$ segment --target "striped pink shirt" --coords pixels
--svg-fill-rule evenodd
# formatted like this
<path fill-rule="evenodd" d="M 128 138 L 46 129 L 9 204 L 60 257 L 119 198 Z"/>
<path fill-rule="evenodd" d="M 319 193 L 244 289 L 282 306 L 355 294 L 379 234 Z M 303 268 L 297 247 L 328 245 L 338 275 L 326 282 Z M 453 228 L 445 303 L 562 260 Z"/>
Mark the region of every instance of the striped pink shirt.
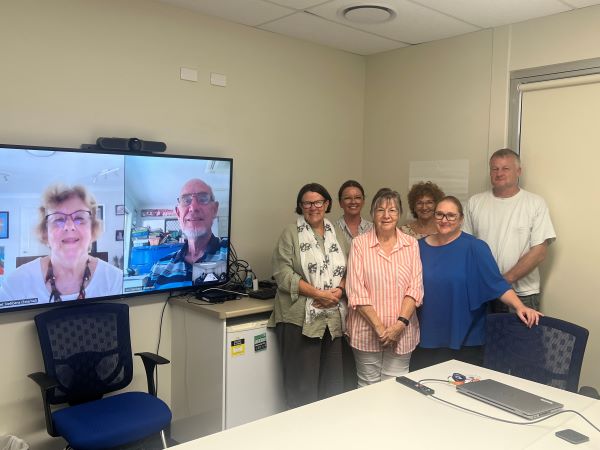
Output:
<path fill-rule="evenodd" d="M 358 350 L 376 352 L 383 350 L 375 331 L 356 309 L 360 305 L 372 305 L 385 327 L 395 324 L 400 313 L 402 301 L 406 295 L 415 298 L 417 307 L 421 305 L 423 297 L 422 268 L 417 240 L 397 230 L 397 242 L 389 256 L 382 251 L 374 230 L 353 239 L 348 265 L 346 288 L 350 306 L 347 322 L 347 333 L 350 339 L 350 345 Z M 410 324 L 403 333 L 394 350 L 395 354 L 405 354 L 413 351 L 420 339 L 418 320 L 415 313 L 410 319 Z"/>

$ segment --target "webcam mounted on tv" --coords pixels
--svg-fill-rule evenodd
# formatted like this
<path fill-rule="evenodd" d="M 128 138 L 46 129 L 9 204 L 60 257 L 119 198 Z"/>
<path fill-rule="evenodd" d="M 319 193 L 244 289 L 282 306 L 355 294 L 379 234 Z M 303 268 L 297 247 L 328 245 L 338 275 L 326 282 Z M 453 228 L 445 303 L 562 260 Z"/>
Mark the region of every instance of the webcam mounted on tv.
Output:
<path fill-rule="evenodd" d="M 96 140 L 96 145 L 90 144 L 84 144 L 80 147 L 83 149 L 99 150 L 125 152 L 135 152 L 133 153 L 144 152 L 150 153 L 159 152 L 165 152 L 167 147 L 165 143 L 156 141 L 148 141 L 135 138 L 100 137 Z"/>

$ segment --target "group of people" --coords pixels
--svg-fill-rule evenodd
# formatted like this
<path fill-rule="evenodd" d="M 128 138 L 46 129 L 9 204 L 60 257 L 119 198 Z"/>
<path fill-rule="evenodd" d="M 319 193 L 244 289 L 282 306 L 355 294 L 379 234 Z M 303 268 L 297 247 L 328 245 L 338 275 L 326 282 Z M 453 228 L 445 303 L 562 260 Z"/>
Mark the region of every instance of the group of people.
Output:
<path fill-rule="evenodd" d="M 526 326 L 531 327 L 539 322 L 539 273 L 537 269 L 555 235 L 546 204 L 542 198 L 520 188 L 518 184 L 521 171 L 519 155 L 508 149 L 500 149 L 490 159 L 491 191 L 473 196 L 465 209 L 456 197 L 446 194 L 432 182 L 421 182 L 413 186 L 408 195 L 408 204 L 414 220 L 401 227 L 402 201 L 397 191 L 383 187 L 373 197 L 370 209 L 371 222 L 362 218 L 361 211 L 365 203 L 364 189 L 357 181 L 349 180 L 340 187 L 338 198 L 343 214 L 334 224 L 325 217 L 332 207 L 332 197 L 322 185 L 313 182 L 302 187 L 296 199 L 297 221 L 284 229 L 273 252 L 273 270 L 278 289 L 269 326 L 275 327 L 282 359 L 284 387 L 288 407 L 293 408 L 348 390 L 348 368 L 354 372 L 360 387 L 454 358 L 477 365 L 482 365 L 486 315 L 491 311 L 509 310 L 515 312 Z M 347 362 L 347 348 L 351 349 L 353 364 Z"/>
<path fill-rule="evenodd" d="M 275 327 L 282 358 L 284 385 L 288 407 L 294 407 L 334 395 L 357 385 L 364 386 L 451 359 L 482 365 L 486 313 L 511 310 L 529 327 L 538 324 L 540 295 L 539 267 L 555 234 L 544 199 L 519 187 L 520 157 L 507 148 L 495 152 L 490 159 L 491 190 L 471 197 L 464 211 L 461 202 L 429 181 L 415 184 L 408 193 L 408 204 L 414 220 L 399 228 L 403 208 L 399 193 L 383 187 L 372 198 L 369 221 L 361 216 L 366 196 L 361 184 L 351 179 L 339 188 L 338 199 L 343 215 L 334 223 L 325 218 L 334 201 L 323 185 L 308 183 L 299 190 L 295 204 L 296 222 L 284 228 L 273 254 L 273 273 L 278 289 L 269 326 Z M 17 268 L 0 287 L 0 300 L 29 299 L 42 303 L 122 294 L 123 272 L 89 253 L 102 228 L 95 199 L 83 186 L 50 185 L 43 197 L 37 231 L 41 242 L 49 246 L 49 254 Z M 150 288 L 191 282 L 194 264 L 222 259 L 219 239 L 211 233 L 219 205 L 209 185 L 197 178 L 184 183 L 174 208 L 186 241 L 180 250 L 155 262 L 145 284 Z"/>

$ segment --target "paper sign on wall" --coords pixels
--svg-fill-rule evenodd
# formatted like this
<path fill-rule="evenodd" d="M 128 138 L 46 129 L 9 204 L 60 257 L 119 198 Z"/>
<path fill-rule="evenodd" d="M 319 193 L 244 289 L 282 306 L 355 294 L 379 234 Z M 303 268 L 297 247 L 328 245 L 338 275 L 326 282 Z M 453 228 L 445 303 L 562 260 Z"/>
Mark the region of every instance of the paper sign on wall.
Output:
<path fill-rule="evenodd" d="M 424 181 L 430 181 L 436 184 L 448 195 L 454 195 L 464 203 L 468 198 L 469 170 L 469 160 L 463 159 L 455 160 L 415 161 L 411 161 L 409 165 L 409 181 L 408 190 L 413 184 Z M 412 219 L 412 215 L 408 207 L 407 209 L 407 218 Z"/>

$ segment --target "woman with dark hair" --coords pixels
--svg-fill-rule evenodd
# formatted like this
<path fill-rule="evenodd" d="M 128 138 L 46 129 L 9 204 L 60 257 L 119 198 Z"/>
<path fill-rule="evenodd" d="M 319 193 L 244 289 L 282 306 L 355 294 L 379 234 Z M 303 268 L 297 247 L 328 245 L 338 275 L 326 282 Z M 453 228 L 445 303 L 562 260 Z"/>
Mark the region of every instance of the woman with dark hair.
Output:
<path fill-rule="evenodd" d="M 524 305 L 511 287 L 502 276 L 487 244 L 471 235 L 460 231 L 464 216 L 461 203 L 456 197 L 446 196 L 436 206 L 434 214 L 438 232 L 418 241 L 423 268 L 423 278 L 425 293 L 423 304 L 418 313 L 421 330 L 421 340 L 411 359 L 411 371 L 453 359 L 481 366 L 483 362 L 483 345 L 485 341 L 485 323 L 487 303 L 497 298 L 505 304 L 515 309 L 518 316 L 529 327 L 538 324 L 540 313 Z"/>
<path fill-rule="evenodd" d="M 366 220 L 361 217 L 361 212 L 365 202 L 365 195 L 364 190 L 360 183 L 354 180 L 348 180 L 340 186 L 338 193 L 338 198 L 340 206 L 343 210 L 343 214 L 336 223 L 349 244 L 354 237 L 369 231 L 373 226 L 372 222 Z"/>
<path fill-rule="evenodd" d="M 373 230 L 353 239 L 349 260 L 347 286 L 349 303 L 348 336 L 355 357 L 359 386 L 363 386 L 398 376 L 408 372 L 411 353 L 419 341 L 419 325 L 415 313 L 416 308 L 421 304 L 423 293 L 421 266 L 417 241 L 401 232 L 396 226 L 402 211 L 399 193 L 390 189 L 384 188 L 379 190 L 372 201 L 371 214 L 374 224 Z"/>
<path fill-rule="evenodd" d="M 415 220 L 409 222 L 400 228 L 403 232 L 418 239 L 420 239 L 426 236 L 437 233 L 437 227 L 433 215 L 435 206 L 445 195 L 443 191 L 434 183 L 428 181 L 414 184 L 411 188 L 408 194 L 408 201 L 410 210 Z"/>
<path fill-rule="evenodd" d="M 311 183 L 302 187 L 298 193 L 295 211 L 298 215 L 296 221 L 285 228 L 278 241 L 272 259 L 274 276 L 278 287 L 273 311 L 268 325 L 275 328 L 282 360 L 284 388 L 288 407 L 293 408 L 343 392 L 344 388 L 342 353 L 342 339 L 345 329 L 347 309 L 345 297 L 345 282 L 347 245 L 344 239 L 338 239 L 333 225 L 324 216 L 330 211 L 332 200 L 330 195 L 321 184 Z"/>

